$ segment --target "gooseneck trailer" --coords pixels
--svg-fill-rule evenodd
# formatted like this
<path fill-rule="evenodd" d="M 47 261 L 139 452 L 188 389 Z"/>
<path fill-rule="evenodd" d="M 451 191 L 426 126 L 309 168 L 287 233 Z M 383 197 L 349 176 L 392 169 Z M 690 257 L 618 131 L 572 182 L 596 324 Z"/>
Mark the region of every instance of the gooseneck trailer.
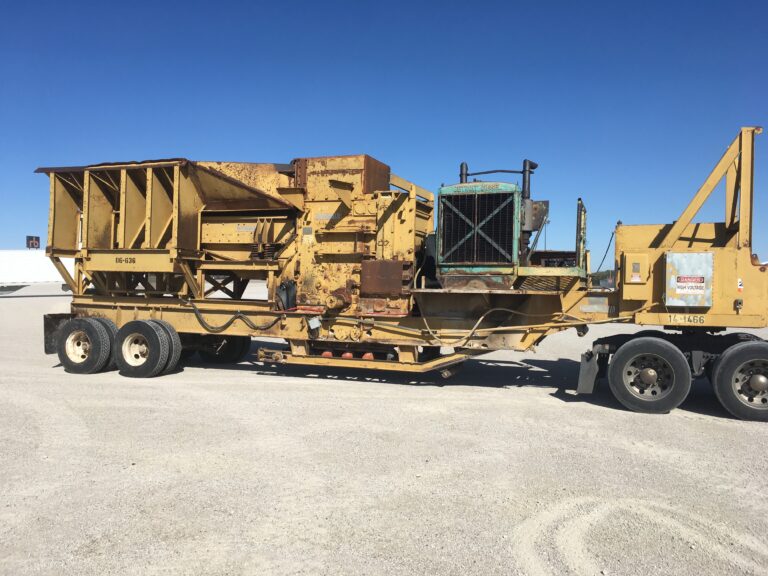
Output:
<path fill-rule="evenodd" d="M 57 354 L 66 371 L 85 374 L 115 367 L 126 377 L 150 377 L 169 372 L 192 353 L 209 362 L 237 362 L 250 352 L 252 337 L 278 337 L 288 342 L 283 349 L 259 349 L 257 359 L 266 362 L 453 374 L 465 359 L 494 350 L 529 350 L 550 334 L 572 328 L 584 336 L 592 323 L 621 322 L 665 327 L 661 330 L 598 339 L 582 357 L 577 392 L 590 394 L 603 373 L 617 399 L 630 410 L 666 413 L 687 398 L 693 377 L 707 374 L 723 407 L 739 418 L 768 420 L 768 342 L 744 333 L 725 332 L 725 328 L 764 328 L 767 324 L 768 270 L 752 253 L 753 151 L 757 127 L 742 128 L 679 218 L 670 224 L 615 227 L 615 289 L 593 287 L 586 241 L 586 207 L 577 199 L 575 245 L 571 250 L 541 250 L 539 241 L 548 216 L 549 202 L 532 198 L 530 181 L 538 164 L 525 159 L 521 170 L 472 171 L 461 165 L 458 183 L 441 187 L 436 195 L 392 173 L 388 166 L 366 155 L 299 158 L 288 164 L 209 162 L 176 159 L 37 169 L 50 177 L 50 208 L 47 253 L 72 291 L 71 313 L 45 316 L 45 352 Z M 721 180 L 725 181 L 725 214 L 722 222 L 693 222 L 696 214 Z M 521 174 L 522 186 L 501 181 L 481 181 L 473 177 L 509 172 Z M 73 275 L 61 261 L 74 259 Z"/>

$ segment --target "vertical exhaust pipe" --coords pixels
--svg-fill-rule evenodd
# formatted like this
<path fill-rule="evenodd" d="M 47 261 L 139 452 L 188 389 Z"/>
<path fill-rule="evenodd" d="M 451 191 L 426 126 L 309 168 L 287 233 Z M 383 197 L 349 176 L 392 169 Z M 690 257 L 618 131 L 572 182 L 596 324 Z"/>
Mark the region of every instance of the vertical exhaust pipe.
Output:
<path fill-rule="evenodd" d="M 534 170 L 538 168 L 538 164 L 526 158 L 523 162 L 522 176 L 523 174 L 522 187 L 522 196 L 524 216 L 531 209 L 529 205 L 530 204 L 531 190 L 530 177 Z M 531 231 L 526 230 L 521 233 L 521 259 L 526 265 L 530 264 L 530 246 Z"/>
<path fill-rule="evenodd" d="M 522 198 L 525 200 L 530 199 L 531 195 L 530 182 L 530 176 L 534 170 L 538 168 L 538 164 L 537 163 L 527 159 L 525 159 L 523 163 L 523 168 L 522 173 L 523 177 L 522 186 Z"/>

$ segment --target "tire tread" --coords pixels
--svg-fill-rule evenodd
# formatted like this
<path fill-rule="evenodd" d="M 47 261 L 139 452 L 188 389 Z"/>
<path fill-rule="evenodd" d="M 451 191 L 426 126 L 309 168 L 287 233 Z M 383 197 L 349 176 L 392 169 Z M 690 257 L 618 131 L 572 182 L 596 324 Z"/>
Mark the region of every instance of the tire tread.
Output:
<path fill-rule="evenodd" d="M 167 363 L 160 373 L 162 374 L 166 374 L 175 370 L 179 363 L 182 351 L 182 343 L 179 334 L 168 321 L 155 319 L 150 321 L 161 327 L 168 337 L 169 343 L 169 350 Z"/>
<path fill-rule="evenodd" d="M 95 320 L 105 327 L 109 336 L 110 348 L 110 352 L 108 361 L 103 369 L 105 371 L 115 370 L 117 366 L 111 351 L 114 344 L 116 335 L 118 330 L 116 324 L 111 320 L 106 318 L 96 317 Z"/>

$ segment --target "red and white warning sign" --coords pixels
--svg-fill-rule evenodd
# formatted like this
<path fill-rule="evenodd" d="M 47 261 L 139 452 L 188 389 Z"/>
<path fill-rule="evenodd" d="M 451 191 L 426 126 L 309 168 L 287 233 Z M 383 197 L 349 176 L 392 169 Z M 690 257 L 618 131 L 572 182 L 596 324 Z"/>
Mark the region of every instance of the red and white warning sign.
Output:
<path fill-rule="evenodd" d="M 678 294 L 705 294 L 706 291 L 705 280 L 704 276 L 677 276 L 676 281 L 676 290 Z"/>

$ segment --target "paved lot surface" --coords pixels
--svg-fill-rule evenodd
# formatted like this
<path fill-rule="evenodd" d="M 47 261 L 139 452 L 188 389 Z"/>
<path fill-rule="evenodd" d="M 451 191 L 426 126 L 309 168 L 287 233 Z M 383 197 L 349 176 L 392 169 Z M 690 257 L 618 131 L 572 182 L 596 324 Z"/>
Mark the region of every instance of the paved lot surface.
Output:
<path fill-rule="evenodd" d="M 47 290 L 31 286 L 0 301 L 0 574 L 27 574 L 555 574 L 701 575 L 768 574 L 768 424 L 735 421 L 725 415 L 705 382 L 698 383 L 690 400 L 670 415 L 656 416 L 627 413 L 604 391 L 589 399 L 574 396 L 579 354 L 589 343 L 570 332 L 549 339 L 535 355 L 496 354 L 468 364 L 453 381 L 374 374 L 276 369 L 247 362 L 228 369 L 194 365 L 160 379 L 135 381 L 110 373 L 84 377 L 66 374 L 53 357 L 42 354 L 42 313 L 67 310 L 67 297 L 33 296 Z M 604 335 L 615 328 L 599 327 L 588 336 Z"/>

